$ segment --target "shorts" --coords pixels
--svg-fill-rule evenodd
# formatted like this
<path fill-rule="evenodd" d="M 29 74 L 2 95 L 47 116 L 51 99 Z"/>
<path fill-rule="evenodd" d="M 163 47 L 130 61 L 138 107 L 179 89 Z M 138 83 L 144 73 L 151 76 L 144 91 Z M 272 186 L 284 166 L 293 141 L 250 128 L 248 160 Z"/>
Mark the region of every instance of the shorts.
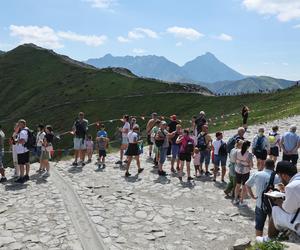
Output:
<path fill-rule="evenodd" d="M 124 145 L 128 145 L 129 144 L 128 137 L 122 137 L 122 143 L 120 144 Z"/>
<path fill-rule="evenodd" d="M 178 144 L 172 144 L 171 148 L 172 158 L 173 159 L 178 159 L 179 157 L 180 145 Z"/>
<path fill-rule="evenodd" d="M 161 146 L 161 147 L 158 148 L 159 152 L 159 162 L 160 164 L 164 164 L 165 161 L 167 157 L 167 154 L 168 148 L 165 148 Z"/>
<path fill-rule="evenodd" d="M 130 143 L 129 144 L 129 145 L 125 153 L 125 155 L 130 156 L 138 156 L 139 154 L 139 149 L 138 144 Z"/>
<path fill-rule="evenodd" d="M 42 151 L 42 147 L 41 146 L 37 146 L 36 149 L 36 154 L 39 159 L 41 156 Z"/>
<path fill-rule="evenodd" d="M 279 155 L 279 149 L 276 145 L 275 147 L 271 147 L 270 150 L 270 155 L 273 156 L 278 157 Z"/>
<path fill-rule="evenodd" d="M 191 161 L 191 154 L 189 153 L 180 153 L 179 156 L 180 161 L 192 162 Z"/>
<path fill-rule="evenodd" d="M 266 160 L 267 158 L 267 154 L 268 156 L 267 150 L 264 150 L 260 152 L 256 152 L 255 150 L 254 155 L 255 155 L 257 159 L 262 160 Z"/>
<path fill-rule="evenodd" d="M 205 161 L 205 165 L 209 165 L 211 157 L 210 151 L 206 150 L 202 151 L 200 151 L 200 155 L 201 155 L 200 159 L 200 163 L 203 164 Z"/>
<path fill-rule="evenodd" d="M 106 157 L 106 150 L 99 150 L 99 157 Z"/>
<path fill-rule="evenodd" d="M 298 154 L 289 155 L 283 154 L 283 161 L 288 161 L 294 163 L 292 164 L 296 166 L 297 164 L 298 158 L 299 158 Z"/>
<path fill-rule="evenodd" d="M 245 184 L 249 178 L 250 177 L 250 173 L 242 174 L 236 173 L 236 183 L 239 184 L 245 185 Z"/>
<path fill-rule="evenodd" d="M 218 168 L 221 164 L 221 166 L 226 166 L 227 158 L 227 156 L 215 155 L 214 156 L 214 163 L 213 161 L 214 165 L 216 165 Z"/>
<path fill-rule="evenodd" d="M 74 137 L 74 150 L 86 150 L 86 144 L 84 139 L 80 138 Z"/>
<path fill-rule="evenodd" d="M 48 160 L 52 157 L 50 157 L 50 152 L 46 151 L 42 150 L 44 151 L 41 151 L 40 159 L 43 160 Z"/>
<path fill-rule="evenodd" d="M 151 139 L 151 135 L 147 135 L 147 144 L 149 145 L 153 145 L 153 143 Z"/>
<path fill-rule="evenodd" d="M 261 208 L 257 207 L 255 209 L 255 229 L 259 231 L 263 231 L 265 223 L 267 216 L 267 214 L 263 212 L 263 210 Z"/>
<path fill-rule="evenodd" d="M 20 165 L 24 165 L 29 163 L 29 150 L 28 152 L 20 154 L 17 154 L 18 164 Z"/>
<path fill-rule="evenodd" d="M 3 168 L 3 161 L 4 155 L 2 149 L 0 149 L 0 168 Z"/>

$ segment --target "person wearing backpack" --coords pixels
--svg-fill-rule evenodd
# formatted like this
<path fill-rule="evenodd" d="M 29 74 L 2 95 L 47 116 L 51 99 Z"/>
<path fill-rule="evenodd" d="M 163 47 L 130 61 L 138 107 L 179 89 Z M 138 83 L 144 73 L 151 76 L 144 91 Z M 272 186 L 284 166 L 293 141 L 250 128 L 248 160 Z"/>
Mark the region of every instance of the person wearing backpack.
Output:
<path fill-rule="evenodd" d="M 265 131 L 264 128 L 259 128 L 258 133 L 254 138 L 253 140 L 252 147 L 252 153 L 256 156 L 257 160 L 257 167 L 258 171 L 262 171 L 264 167 L 265 161 L 270 150 L 270 146 L 269 141 L 265 135 L 264 134 Z"/>
<path fill-rule="evenodd" d="M 228 140 L 227 145 L 227 150 L 228 154 L 230 154 L 231 150 L 235 147 L 236 143 L 240 140 L 244 141 L 245 140 L 244 136 L 245 132 L 245 129 L 243 127 L 239 127 L 236 135 L 235 135 Z"/>
<path fill-rule="evenodd" d="M 179 171 L 180 159 L 179 160 L 180 150 L 180 144 L 177 144 L 177 139 L 181 134 L 182 136 L 182 128 L 180 124 L 177 124 L 176 127 L 175 133 L 172 133 L 172 136 L 170 137 L 171 141 L 171 151 L 172 155 L 171 162 L 171 172 L 173 173 L 177 172 L 176 171 L 174 167 L 176 161 L 177 167 L 177 171 Z"/>
<path fill-rule="evenodd" d="M 153 151 L 154 155 L 155 155 L 153 160 L 154 164 L 154 167 L 157 167 L 159 162 L 159 150 L 155 143 L 155 138 L 158 131 L 159 130 L 161 121 L 158 119 L 157 119 L 154 126 L 151 131 L 151 140 L 153 144 Z"/>
<path fill-rule="evenodd" d="M 151 116 L 151 118 L 148 122 L 146 126 L 147 140 L 147 142 L 149 146 L 149 154 L 148 158 L 151 159 L 152 159 L 152 155 L 153 145 L 154 144 L 152 140 L 151 139 L 151 132 L 156 123 L 157 119 L 158 121 L 157 113 L 152 113 Z"/>
<path fill-rule="evenodd" d="M 279 133 L 278 132 L 279 129 L 278 126 L 274 126 L 273 128 L 272 126 L 272 130 L 269 134 L 268 140 L 269 140 L 270 147 L 269 158 L 273 160 L 276 164 L 277 158 L 279 155 L 280 150 L 281 152 L 280 140 L 281 142 L 281 137 Z"/>
<path fill-rule="evenodd" d="M 263 208 L 263 197 L 265 193 L 271 190 L 271 186 L 276 186 L 274 185 L 281 183 L 279 178 L 274 171 L 275 167 L 275 162 L 268 158 L 265 162 L 264 170 L 253 173 L 250 177 L 246 183 L 247 190 L 252 199 L 256 200 L 255 215 L 255 221 L 256 237 L 263 237 L 263 231 L 266 220 L 269 214 Z M 252 189 L 254 186 L 255 188 L 256 195 L 254 195 Z M 270 179 L 273 174 L 273 180 Z M 272 183 L 269 182 L 272 181 Z"/>
<path fill-rule="evenodd" d="M 190 168 L 190 164 L 192 156 L 194 149 L 194 141 L 190 135 L 189 134 L 189 129 L 184 129 L 184 130 L 183 134 L 178 137 L 176 141 L 176 143 L 180 145 L 179 157 L 180 161 L 180 170 L 178 174 L 178 177 L 181 182 L 182 180 L 182 176 L 183 172 L 184 164 L 186 161 L 187 173 L 187 181 L 190 181 L 194 179 L 191 177 Z"/>
<path fill-rule="evenodd" d="M 203 163 L 205 163 L 205 175 L 209 177 L 210 173 L 208 169 L 211 157 L 212 139 L 210 135 L 208 133 L 208 127 L 207 125 L 203 125 L 202 128 L 202 132 L 198 135 L 197 142 L 197 148 L 199 148 L 200 152 L 200 173 L 203 174 Z"/>
<path fill-rule="evenodd" d="M 199 133 L 202 132 L 203 128 L 204 125 L 208 125 L 207 124 L 206 116 L 204 111 L 201 111 L 199 114 L 199 116 L 195 121 L 197 132 L 197 134 L 201 134 Z"/>
<path fill-rule="evenodd" d="M 76 167 L 77 166 L 79 165 L 78 160 L 79 157 L 81 162 L 80 162 L 83 167 L 85 164 L 84 159 L 85 161 L 86 146 L 85 142 L 86 136 L 88 129 L 88 120 L 84 119 L 84 113 L 82 112 L 80 112 L 77 120 L 74 122 L 73 127 L 74 139 L 74 143 L 75 159 L 72 165 Z"/>
<path fill-rule="evenodd" d="M 224 178 L 226 173 L 227 151 L 227 146 L 225 142 L 223 140 L 223 133 L 221 132 L 217 132 L 216 135 L 216 140 L 214 140 L 212 144 L 213 148 L 214 156 L 214 174 L 213 181 L 216 181 L 217 173 L 219 172 L 219 168 L 221 164 L 221 181 L 224 182 L 225 182 Z"/>
<path fill-rule="evenodd" d="M 21 184 L 29 180 L 30 164 L 30 155 L 28 143 L 30 138 L 29 138 L 31 134 L 28 129 L 26 125 L 26 120 L 22 119 L 18 121 L 18 128 L 16 129 L 18 132 L 16 142 L 16 150 L 18 163 L 20 171 L 20 175 L 16 182 Z M 25 168 L 26 166 L 26 170 L 25 172 Z"/>

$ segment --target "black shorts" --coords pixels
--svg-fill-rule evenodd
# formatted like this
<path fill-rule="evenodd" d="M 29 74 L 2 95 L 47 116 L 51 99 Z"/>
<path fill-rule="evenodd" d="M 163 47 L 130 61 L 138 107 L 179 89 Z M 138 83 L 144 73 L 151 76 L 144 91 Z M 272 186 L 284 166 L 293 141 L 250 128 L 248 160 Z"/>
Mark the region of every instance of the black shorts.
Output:
<path fill-rule="evenodd" d="M 292 162 L 293 165 L 296 166 L 297 166 L 297 162 L 299 157 L 298 154 L 289 155 L 283 154 L 283 161 L 287 161 Z"/>
<path fill-rule="evenodd" d="M 270 150 L 270 155 L 273 156 L 278 157 L 279 155 L 279 149 L 276 145 L 276 147 L 271 147 Z"/>
<path fill-rule="evenodd" d="M 191 161 L 191 154 L 187 153 L 180 153 L 179 156 L 180 161 L 192 162 Z"/>
<path fill-rule="evenodd" d="M 17 160 L 19 165 L 24 165 L 29 163 L 29 150 L 28 152 L 21 154 L 17 154 Z"/>
<path fill-rule="evenodd" d="M 106 157 L 106 150 L 99 150 L 99 157 Z"/>
<path fill-rule="evenodd" d="M 239 184 L 245 185 L 245 184 L 249 178 L 250 177 L 250 173 L 244 174 L 242 174 L 236 173 L 236 183 Z"/>
<path fill-rule="evenodd" d="M 151 140 L 151 135 L 147 135 L 147 144 L 149 145 L 153 145 L 153 142 Z"/>
<path fill-rule="evenodd" d="M 257 159 L 262 160 L 266 160 L 267 158 L 268 153 L 267 150 L 262 150 L 264 151 L 258 151 L 260 152 L 255 151 L 254 154 L 255 155 Z"/>
<path fill-rule="evenodd" d="M 130 143 L 129 144 L 127 150 L 125 154 L 125 155 L 130 156 L 138 156 L 140 154 L 139 151 L 138 144 Z"/>

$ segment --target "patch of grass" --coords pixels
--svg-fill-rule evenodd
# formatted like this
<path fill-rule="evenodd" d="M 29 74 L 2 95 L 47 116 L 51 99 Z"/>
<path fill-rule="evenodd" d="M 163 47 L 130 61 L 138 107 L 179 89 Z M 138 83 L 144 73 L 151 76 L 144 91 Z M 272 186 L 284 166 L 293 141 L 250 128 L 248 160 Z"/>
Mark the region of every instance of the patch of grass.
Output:
<path fill-rule="evenodd" d="M 259 243 L 255 243 L 254 245 L 247 249 L 248 250 L 282 250 L 287 249 L 287 246 L 282 243 L 278 241 L 268 241 L 270 242 Z"/>

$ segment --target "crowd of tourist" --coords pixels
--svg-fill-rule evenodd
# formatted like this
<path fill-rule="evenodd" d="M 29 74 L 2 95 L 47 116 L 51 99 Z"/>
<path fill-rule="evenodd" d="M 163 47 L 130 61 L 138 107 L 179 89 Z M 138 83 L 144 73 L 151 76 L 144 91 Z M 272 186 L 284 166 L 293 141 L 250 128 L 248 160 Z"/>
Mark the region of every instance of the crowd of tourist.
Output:
<path fill-rule="evenodd" d="M 227 168 L 229 180 L 224 192 L 227 197 L 231 197 L 235 206 L 247 206 L 245 200 L 248 195 L 256 200 L 255 217 L 256 236 L 262 237 L 264 227 L 267 217 L 269 217 L 269 236 L 274 237 L 284 229 L 289 229 L 300 235 L 300 216 L 298 217 L 300 209 L 300 176 L 297 172 L 298 150 L 300 146 L 300 137 L 296 134 L 297 126 L 291 126 L 289 131 L 280 136 L 278 126 L 274 126 L 268 134 L 264 128 L 259 128 L 256 135 L 251 142 L 245 138 L 249 110 L 248 106 L 242 108 L 243 127 L 238 128 L 237 133 L 227 141 L 224 140 L 222 131 L 216 132 L 214 138 L 209 134 L 209 125 L 204 111 L 193 117 L 190 126 L 184 127 L 175 115 L 171 115 L 168 123 L 159 117 L 157 113 L 152 113 L 151 117 L 146 126 L 148 149 L 148 162 L 153 162 L 154 167 L 161 178 L 167 175 L 167 168 L 170 167 L 170 173 L 182 182 L 186 166 L 187 181 L 191 182 L 194 178 L 206 177 L 216 182 L 218 177 L 226 185 L 225 179 Z M 30 177 L 30 152 L 34 147 L 40 166 L 38 172 L 43 179 L 49 177 L 51 153 L 53 149 L 54 132 L 50 125 L 45 126 L 40 123 L 36 137 L 27 126 L 25 120 L 19 120 L 14 129 L 14 133 L 9 139 L 12 150 L 13 162 L 15 169 L 15 182 L 21 184 L 28 181 Z M 100 124 L 94 142 L 88 130 L 89 126 L 88 120 L 84 118 L 84 113 L 80 112 L 72 128 L 74 148 L 74 167 L 82 167 L 91 162 L 93 153 L 96 147 L 98 158 L 96 165 L 100 168 L 106 168 L 106 161 L 107 149 L 110 141 L 104 124 Z M 131 177 L 130 168 L 133 159 L 136 163 L 138 175 L 145 169 L 141 167 L 140 156 L 143 152 L 143 142 L 139 125 L 136 120 L 124 114 L 122 121 L 124 125 L 118 130 L 120 135 L 120 159 L 115 163 L 125 167 L 125 178 Z M 3 164 L 4 134 L 0 126 L 0 182 L 6 182 L 5 171 Z M 269 196 L 265 194 L 277 189 L 284 194 L 285 198 Z M 281 150 L 283 154 L 281 161 L 277 161 Z M 257 170 L 253 171 L 255 158 L 257 162 Z M 166 159 L 170 159 L 170 165 L 166 164 Z M 194 176 L 191 170 L 192 165 L 194 169 Z M 87 153 L 88 160 L 84 161 Z M 255 187 L 255 192 L 251 189 Z M 209 167 L 212 162 L 212 168 Z"/>

